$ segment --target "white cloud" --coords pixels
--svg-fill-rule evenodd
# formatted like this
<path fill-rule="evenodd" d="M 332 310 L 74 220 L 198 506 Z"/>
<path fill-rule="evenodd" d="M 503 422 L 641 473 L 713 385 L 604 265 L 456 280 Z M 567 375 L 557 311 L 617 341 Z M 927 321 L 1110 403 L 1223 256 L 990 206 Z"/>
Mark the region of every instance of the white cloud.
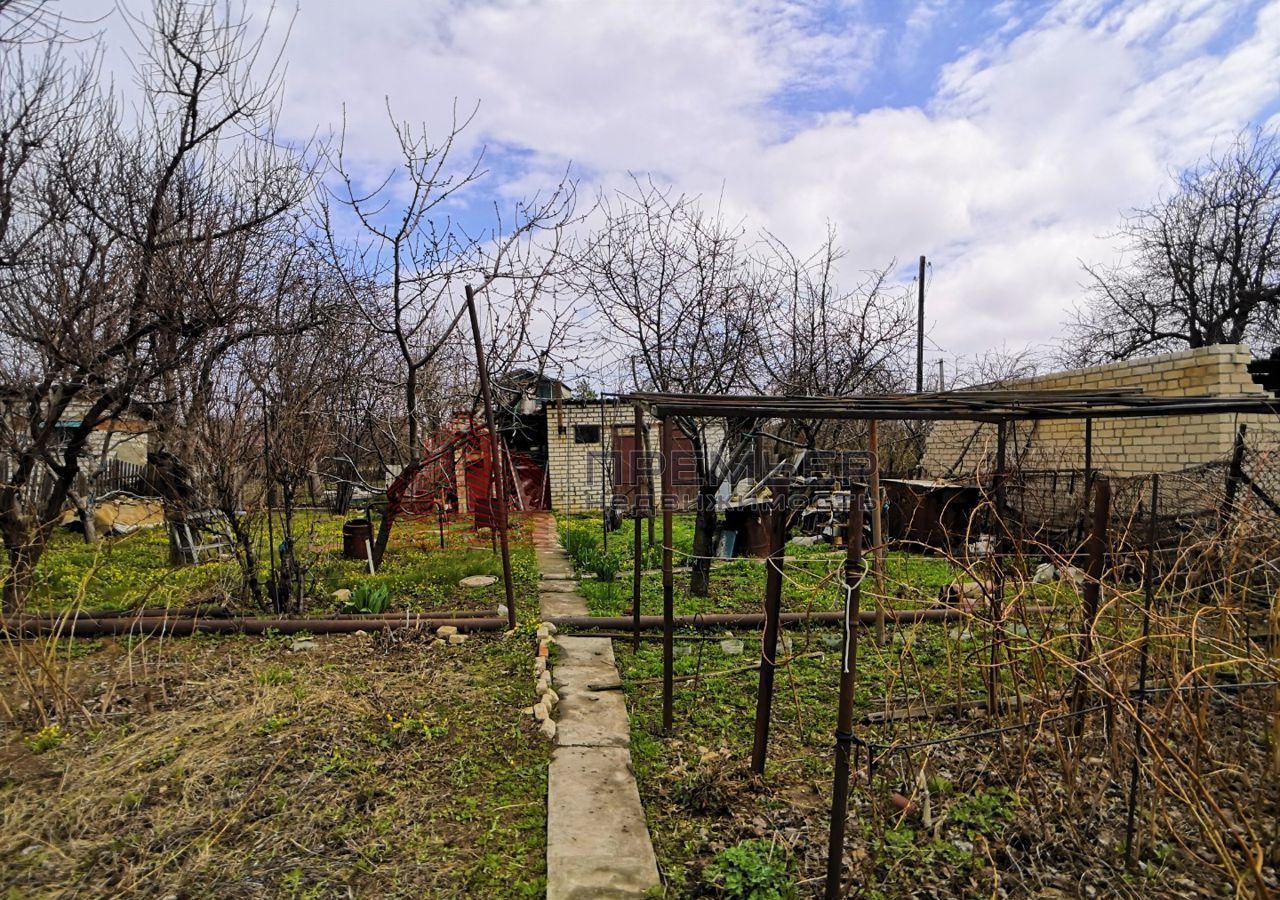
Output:
<path fill-rule="evenodd" d="M 934 97 L 920 107 L 840 109 L 790 108 L 791 96 L 847 98 L 875 67 L 889 66 L 900 42 L 860 20 L 858 4 L 826 0 L 630 0 L 433 0 L 303 0 L 290 43 L 285 125 L 300 135 L 337 120 L 346 102 L 350 149 L 374 170 L 394 163 L 382 102 L 387 94 L 398 116 L 443 128 L 455 98 L 482 105 L 467 140 L 529 151 L 507 187 L 528 188 L 573 160 L 595 185 L 619 184 L 628 171 L 651 172 L 684 189 L 723 197 L 727 209 L 802 246 L 820 238 L 829 219 L 840 228 L 853 269 L 929 255 L 934 264 L 930 305 L 934 340 L 950 351 L 972 352 L 994 345 L 1053 341 L 1083 279 L 1076 260 L 1107 258 L 1114 252 L 1105 239 L 1124 209 L 1150 201 L 1168 182 L 1168 175 L 1250 121 L 1273 112 L 1280 95 L 1280 1 L 1242 5 L 1234 0 L 1061 0 L 1034 14 L 1021 4 L 997 3 L 990 18 L 996 30 L 940 66 Z M 941 27 L 938 3 L 924 0 L 899 24 L 902 41 Z"/>

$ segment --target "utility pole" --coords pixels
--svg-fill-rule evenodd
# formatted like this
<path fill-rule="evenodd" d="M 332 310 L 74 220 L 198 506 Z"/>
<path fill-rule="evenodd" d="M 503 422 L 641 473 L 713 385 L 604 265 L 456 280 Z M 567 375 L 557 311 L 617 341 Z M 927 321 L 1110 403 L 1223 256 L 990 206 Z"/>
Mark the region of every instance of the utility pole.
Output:
<path fill-rule="evenodd" d="M 513 578 L 509 552 L 508 527 L 508 514 L 502 451 L 493 406 L 491 389 L 473 289 L 469 284 L 464 289 L 473 335 L 480 383 L 490 440 L 491 471 L 494 475 L 494 519 L 500 545 L 509 628 L 516 628 L 516 612 L 514 599 Z"/>
<path fill-rule="evenodd" d="M 917 393 L 923 392 L 923 369 L 924 337 L 925 285 L 926 257 L 922 254 L 919 258 L 918 287 L 917 345 L 916 388 Z"/>

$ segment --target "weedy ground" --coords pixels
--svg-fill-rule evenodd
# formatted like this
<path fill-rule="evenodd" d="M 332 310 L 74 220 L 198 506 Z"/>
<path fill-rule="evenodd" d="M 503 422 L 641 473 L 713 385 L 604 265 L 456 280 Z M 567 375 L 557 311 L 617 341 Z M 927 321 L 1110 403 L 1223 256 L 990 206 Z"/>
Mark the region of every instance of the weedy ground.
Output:
<path fill-rule="evenodd" d="M 450 646 L 413 631 L 313 637 L 315 648 L 293 652 L 294 636 L 67 641 L 35 651 L 33 642 L 6 644 L 0 659 L 5 714 L 0 725 L 0 892 L 9 897 L 133 896 L 306 897 L 537 897 L 544 893 L 547 744 L 520 709 L 534 703 L 531 661 L 536 643 L 530 626 L 510 635 L 485 633 Z M 386 577 L 420 589 L 410 601 L 435 606 L 491 606 L 498 598 L 452 586 L 463 575 L 497 571 L 486 540 L 450 534 L 450 550 L 440 551 L 433 523 L 394 531 Z M 133 606 L 152 584 L 194 586 L 196 568 L 146 575 L 164 543 L 145 534 L 107 548 L 112 572 L 95 600 Z M 514 548 L 521 620 L 535 620 L 536 569 L 527 532 Z M 17 666 L 30 665 L 35 652 L 57 661 L 56 671 L 35 679 L 39 697 L 25 696 L 15 688 Z M 350 585 L 355 565 L 331 559 L 323 566 L 328 585 Z M 141 557 L 136 593 L 113 588 Z M 178 595 L 188 603 L 199 589 Z M 58 552 L 84 553 L 73 545 Z"/>
<path fill-rule="evenodd" d="M 1087 718 L 1080 739 L 1068 743 L 1065 725 L 1048 725 L 884 755 L 868 780 L 865 749 L 858 752 L 845 845 L 849 897 L 1140 897 L 1233 896 L 1234 886 L 1216 866 L 1195 819 L 1176 803 L 1145 804 L 1138 823 L 1145 856 L 1138 872 L 1125 871 L 1123 839 L 1130 754 L 1125 739 L 1109 740 L 1101 712 Z M 836 629 L 787 627 L 791 647 L 779 655 L 766 773 L 762 779 L 749 775 L 759 672 L 738 670 L 760 658 L 759 633 L 741 628 L 732 634 L 746 645 L 739 656 L 720 648 L 721 633 L 678 632 L 673 733 L 661 732 L 661 643 L 651 631 L 636 653 L 626 639 L 614 640 L 632 722 L 632 753 L 648 821 L 671 896 L 733 896 L 729 885 L 768 880 L 783 865 L 787 888 L 757 896 L 821 895 L 826 863 L 840 659 Z M 882 647 L 867 630 L 860 634 L 855 706 L 858 738 L 879 743 L 924 742 L 980 732 L 992 725 L 981 708 L 878 724 L 866 720 L 872 714 L 983 698 L 990 630 L 976 619 L 962 626 L 928 624 L 888 628 Z M 1017 665 L 1003 671 L 1003 694 L 1055 696 L 1070 683 L 1070 671 L 1060 661 L 1076 651 L 1069 623 L 1078 613 L 1079 595 L 1067 584 L 1026 587 L 1028 600 L 1058 608 L 1054 614 L 1012 620 L 1005 649 Z M 1219 750 L 1239 763 L 1230 773 L 1232 796 L 1257 799 L 1262 820 L 1280 821 L 1280 797 L 1266 787 L 1266 718 L 1214 702 L 1204 707 L 1204 729 Z M 839 609 L 841 557 L 825 548 L 789 545 L 783 610 Z M 710 599 L 690 597 L 684 574 L 676 576 L 675 612 L 759 612 L 763 605 L 765 566 L 742 560 L 715 566 Z M 594 613 L 618 615 L 631 608 L 631 522 L 609 537 L 617 580 L 601 581 L 589 547 L 581 548 L 582 588 Z M 887 607 L 917 605 L 963 574 L 939 558 L 889 554 Z M 661 613 L 661 579 L 652 571 L 642 579 L 642 613 Z M 676 518 L 676 558 L 692 549 L 692 522 Z M 599 532 L 599 521 L 582 518 L 562 523 L 562 528 Z M 1017 721 L 1036 722 L 1045 707 L 1031 702 Z M 894 793 L 916 801 L 907 812 L 894 803 Z M 1278 858 L 1266 864 L 1274 880 Z"/>

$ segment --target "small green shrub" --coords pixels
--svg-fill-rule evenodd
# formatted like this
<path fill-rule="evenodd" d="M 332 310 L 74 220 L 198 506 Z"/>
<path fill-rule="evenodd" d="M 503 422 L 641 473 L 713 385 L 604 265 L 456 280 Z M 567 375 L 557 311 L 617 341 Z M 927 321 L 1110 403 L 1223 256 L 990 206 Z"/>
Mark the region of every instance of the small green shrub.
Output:
<path fill-rule="evenodd" d="M 999 836 L 1006 824 L 1013 819 L 1018 797 L 1013 791 L 1005 787 L 996 786 L 983 789 L 956 801 L 948 810 L 949 825 L 962 829 L 970 836 L 980 834 L 990 837 Z"/>
<path fill-rule="evenodd" d="M 622 567 L 622 558 L 614 552 L 605 552 L 601 550 L 596 550 L 590 555 L 586 568 L 596 575 L 597 580 L 604 583 L 610 583 L 615 581 Z"/>
<path fill-rule="evenodd" d="M 293 681 L 293 674 L 289 669 L 279 666 L 272 665 L 265 668 L 257 674 L 256 679 L 259 684 L 266 685 L 276 686 L 288 684 Z"/>
<path fill-rule="evenodd" d="M 43 728 L 28 740 L 28 747 L 33 754 L 41 754 L 60 746 L 66 735 L 58 724 L 51 724 Z"/>
<path fill-rule="evenodd" d="M 362 582 L 352 592 L 350 599 L 343 604 L 342 611 L 346 613 L 367 614 L 379 614 L 384 612 L 390 607 L 390 589 L 385 583 Z"/>
<path fill-rule="evenodd" d="M 581 569 L 589 569 L 593 556 L 597 553 L 600 543 L 600 538 L 596 530 L 586 526 L 574 525 L 567 528 L 563 536 L 562 542 L 567 553 L 573 560 L 576 566 Z"/>
<path fill-rule="evenodd" d="M 718 854 L 707 867 L 707 873 L 712 883 L 718 887 L 722 896 L 731 900 L 793 900 L 797 895 L 793 879 L 789 871 L 786 858 L 782 850 L 766 840 L 753 839 L 745 841 Z"/>

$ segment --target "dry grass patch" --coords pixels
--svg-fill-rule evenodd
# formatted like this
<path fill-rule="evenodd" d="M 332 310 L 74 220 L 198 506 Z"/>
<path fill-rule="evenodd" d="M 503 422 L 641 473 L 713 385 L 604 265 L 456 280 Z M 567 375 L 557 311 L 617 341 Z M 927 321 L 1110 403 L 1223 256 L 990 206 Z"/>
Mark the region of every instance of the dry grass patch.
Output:
<path fill-rule="evenodd" d="M 445 647 L 411 636 L 322 637 L 318 649 L 292 654 L 289 639 L 217 638 L 128 645 L 112 641 L 68 664 L 73 674 L 64 680 L 84 714 L 57 723 L 53 739 L 34 705 L 10 696 L 14 721 L 5 724 L 0 761 L 0 882 L 14 896 L 131 895 L 304 896 L 521 896 L 541 894 L 544 868 L 545 779 L 548 750 L 518 709 L 532 703 L 528 638 L 475 638 L 461 646 Z"/>

